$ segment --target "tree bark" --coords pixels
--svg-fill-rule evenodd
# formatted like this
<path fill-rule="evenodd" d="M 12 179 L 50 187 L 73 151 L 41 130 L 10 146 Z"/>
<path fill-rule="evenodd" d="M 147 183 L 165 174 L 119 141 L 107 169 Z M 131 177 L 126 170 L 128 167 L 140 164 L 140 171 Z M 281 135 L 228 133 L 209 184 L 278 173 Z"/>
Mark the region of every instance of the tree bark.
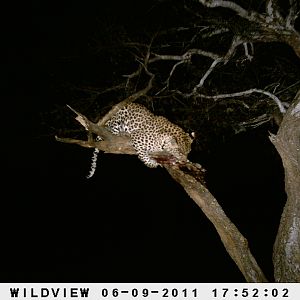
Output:
<path fill-rule="evenodd" d="M 287 196 L 287 200 L 282 214 L 278 232 L 274 246 L 273 257 L 275 282 L 300 282 L 300 90 L 299 90 L 292 105 L 287 112 L 283 119 L 278 132 L 276 136 L 271 136 L 271 140 L 282 158 L 285 174 L 285 188 Z"/>

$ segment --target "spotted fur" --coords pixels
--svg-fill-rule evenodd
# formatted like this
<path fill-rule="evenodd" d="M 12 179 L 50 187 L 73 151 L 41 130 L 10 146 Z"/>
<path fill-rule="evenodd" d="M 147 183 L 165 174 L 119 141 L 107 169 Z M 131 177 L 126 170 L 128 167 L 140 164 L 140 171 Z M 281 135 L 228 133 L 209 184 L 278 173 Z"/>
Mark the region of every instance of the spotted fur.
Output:
<path fill-rule="evenodd" d="M 145 107 L 139 104 L 134 103 L 130 103 L 118 111 L 111 119 L 107 121 L 105 125 L 115 135 L 127 134 L 131 137 L 132 144 L 136 151 L 140 160 L 144 162 L 147 167 L 154 168 L 160 165 L 149 155 L 153 152 L 158 152 L 165 151 L 173 155 L 176 160 L 181 162 L 187 160 L 187 156 L 191 149 L 192 138 L 178 126 L 172 123 L 164 117 L 160 116 L 156 116 Z"/>

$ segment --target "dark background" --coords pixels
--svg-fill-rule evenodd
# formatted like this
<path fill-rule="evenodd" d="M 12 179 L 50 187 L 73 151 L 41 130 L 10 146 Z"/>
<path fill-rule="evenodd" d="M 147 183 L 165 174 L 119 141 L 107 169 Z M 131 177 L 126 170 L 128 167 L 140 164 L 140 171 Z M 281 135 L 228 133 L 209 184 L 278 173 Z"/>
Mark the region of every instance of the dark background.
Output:
<path fill-rule="evenodd" d="M 94 55 L 89 52 L 89 45 L 93 40 L 95 31 L 100 31 L 109 41 L 121 25 L 134 35 L 137 30 L 149 30 L 155 25 L 164 26 L 164 22 L 176 22 L 168 9 L 168 1 L 161 7 L 158 1 L 99 1 L 95 6 L 86 3 L 33 1 L 26 7 L 19 6 L 17 11 L 12 7 L 6 9 L 12 18 L 6 24 L 5 54 L 2 58 L 3 73 L 6 77 L 4 90 L 2 118 L 5 122 L 3 129 L 3 148 L 1 214 L 2 239 L 1 244 L 2 259 L 0 277 L 3 282 L 222 282 L 243 282 L 244 278 L 225 250 L 213 226 L 196 205 L 162 168 L 148 169 L 135 157 L 116 155 L 100 155 L 95 176 L 91 180 L 86 180 L 89 169 L 92 150 L 56 142 L 53 135 L 54 130 L 46 121 L 57 118 L 57 107 L 61 107 L 73 100 L 64 88 L 65 81 L 75 85 L 98 80 L 100 85 L 113 86 L 111 65 L 100 58 L 98 66 Z M 283 175 L 281 160 L 268 138 L 269 132 L 277 132 L 273 124 L 267 124 L 257 129 L 230 136 L 206 152 L 192 151 L 191 160 L 199 162 L 207 169 L 207 185 L 234 223 L 248 240 L 252 252 L 268 278 L 272 281 L 272 248 L 285 199 Z M 69 118 L 71 113 L 66 109 L 61 109 Z"/>

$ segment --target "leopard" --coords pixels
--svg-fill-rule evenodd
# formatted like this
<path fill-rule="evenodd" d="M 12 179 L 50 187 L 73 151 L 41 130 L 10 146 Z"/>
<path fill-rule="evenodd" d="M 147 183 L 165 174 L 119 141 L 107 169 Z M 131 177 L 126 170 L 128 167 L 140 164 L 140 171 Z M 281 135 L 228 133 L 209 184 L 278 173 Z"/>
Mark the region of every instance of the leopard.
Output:
<path fill-rule="evenodd" d="M 141 161 L 149 168 L 155 168 L 162 165 L 155 160 L 150 154 L 162 152 L 168 153 L 173 157 L 172 162 L 174 164 L 188 161 L 187 157 L 191 149 L 191 145 L 193 141 L 193 136 L 187 133 L 179 126 L 171 122 L 165 116 L 158 116 L 154 114 L 143 105 L 138 103 L 129 103 L 124 106 L 105 123 L 105 127 L 112 133 L 116 135 L 126 134 L 130 137 L 132 145 Z"/>

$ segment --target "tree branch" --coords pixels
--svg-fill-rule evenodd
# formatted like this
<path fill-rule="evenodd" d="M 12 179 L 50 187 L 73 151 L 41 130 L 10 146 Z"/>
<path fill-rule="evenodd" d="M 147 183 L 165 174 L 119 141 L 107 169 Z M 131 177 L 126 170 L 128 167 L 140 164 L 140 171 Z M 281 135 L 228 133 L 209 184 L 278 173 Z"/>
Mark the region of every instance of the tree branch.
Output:
<path fill-rule="evenodd" d="M 247 240 L 244 237 L 226 215 L 217 201 L 205 187 L 191 176 L 186 174 L 178 168 L 170 166 L 165 166 L 166 169 L 175 181 L 176 180 L 184 188 L 187 193 L 201 209 L 207 217 L 214 225 L 222 241 L 225 248 L 240 270 L 243 274 L 247 282 L 268 282 L 250 251 Z"/>
<path fill-rule="evenodd" d="M 193 92 L 193 93 L 197 93 L 197 90 L 201 88 L 204 84 L 205 81 L 208 77 L 213 71 L 215 68 L 223 59 L 216 59 L 216 61 L 215 59 L 209 68 L 206 72 L 202 77 L 199 83 L 194 87 Z"/>
<path fill-rule="evenodd" d="M 201 87 L 203 86 L 204 82 L 206 79 L 214 69 L 217 64 L 223 61 L 224 62 L 228 60 L 229 56 L 230 53 L 231 55 L 234 51 L 235 50 L 231 47 L 227 54 L 223 57 L 220 56 L 211 52 L 206 51 L 199 49 L 191 49 L 186 52 L 182 55 L 164 55 L 154 54 L 154 58 L 150 59 L 148 63 L 151 63 L 163 60 L 173 60 L 178 61 L 172 68 L 166 81 L 166 85 L 156 94 L 160 93 L 169 87 L 169 82 L 171 77 L 175 71 L 176 68 L 181 64 L 186 63 L 190 63 L 193 55 L 199 55 L 211 58 L 214 60 L 210 67 L 206 72 L 201 79 L 199 83 L 194 89 L 196 90 Z M 235 47 L 237 46 L 236 44 Z"/>
<path fill-rule="evenodd" d="M 225 65 L 234 54 L 237 46 L 238 47 L 241 43 L 243 43 L 242 39 L 238 36 L 234 36 L 233 40 L 230 47 L 227 52 L 223 57 L 219 57 L 215 59 L 209 68 L 206 72 L 202 77 L 199 83 L 194 87 L 193 92 L 193 93 L 197 93 L 197 90 L 203 86 L 205 81 L 208 77 L 213 71 L 218 64 L 222 62 L 223 62 Z"/>
<path fill-rule="evenodd" d="M 170 79 L 178 65 L 191 62 L 192 55 L 199 55 L 211 58 L 213 61 L 209 68 L 202 77 L 197 85 L 194 87 L 193 92 L 194 93 L 203 86 L 205 81 L 219 63 L 223 62 L 225 65 L 234 54 L 236 49 L 239 45 L 243 43 L 243 41 L 240 36 L 235 36 L 232 42 L 230 47 L 227 52 L 224 56 L 217 55 L 217 54 L 199 49 L 191 49 L 186 52 L 182 55 L 164 55 L 154 54 L 154 58 L 150 59 L 148 63 L 151 63 L 163 60 L 173 60 L 178 61 L 172 68 L 170 72 L 169 76 L 166 81 L 166 86 L 162 90 L 157 93 L 158 94 L 167 88 L 168 88 Z"/>
<path fill-rule="evenodd" d="M 234 93 L 222 94 L 212 96 L 201 94 L 194 94 L 196 93 L 189 94 L 185 94 L 179 93 L 183 96 L 187 97 L 196 96 L 201 98 L 212 99 L 216 100 L 228 98 L 245 96 L 254 93 L 258 93 L 263 94 L 269 97 L 275 102 L 279 109 L 281 113 L 285 113 L 287 111 L 286 110 L 283 104 L 278 97 L 271 93 L 267 91 L 260 89 L 253 88 L 248 90 Z"/>
<path fill-rule="evenodd" d="M 250 21 L 261 22 L 262 20 L 262 16 L 255 12 L 246 10 L 237 4 L 231 1 L 215 0 L 199 0 L 200 3 L 207 7 L 214 8 L 219 7 L 226 8 L 230 9 L 234 11 L 241 17 L 249 20 Z"/>
<path fill-rule="evenodd" d="M 92 141 L 94 140 L 89 141 L 77 140 L 79 139 L 66 138 L 55 136 L 55 139 L 60 142 L 79 145 L 79 146 L 87 148 L 96 148 L 106 153 L 117 154 L 137 155 L 135 150 L 132 146 L 129 137 L 124 135 L 125 136 L 117 136 L 112 134 L 110 139 L 108 139 L 100 141 Z"/>

